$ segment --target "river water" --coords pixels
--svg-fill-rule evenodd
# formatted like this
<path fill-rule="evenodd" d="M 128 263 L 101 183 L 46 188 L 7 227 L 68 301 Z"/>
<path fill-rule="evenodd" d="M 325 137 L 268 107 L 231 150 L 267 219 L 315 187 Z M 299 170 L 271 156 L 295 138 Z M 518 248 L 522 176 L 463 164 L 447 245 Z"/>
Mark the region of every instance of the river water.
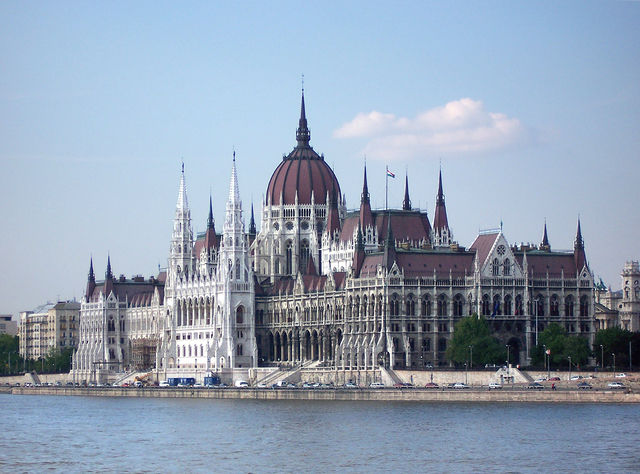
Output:
<path fill-rule="evenodd" d="M 633 405 L 431 403 L 215 400 L 0 395 L 1 432 L 0 437 L 0 472 L 7 472 L 285 472 L 579 472 L 638 472 L 640 468 L 640 407 Z"/>

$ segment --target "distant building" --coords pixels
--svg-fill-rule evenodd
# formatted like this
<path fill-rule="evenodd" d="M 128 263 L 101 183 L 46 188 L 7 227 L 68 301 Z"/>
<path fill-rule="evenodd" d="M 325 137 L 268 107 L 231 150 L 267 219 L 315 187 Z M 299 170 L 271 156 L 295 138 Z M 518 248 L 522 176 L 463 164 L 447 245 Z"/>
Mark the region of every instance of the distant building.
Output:
<path fill-rule="evenodd" d="M 8 314 L 9 315 L 0 315 L 0 334 L 8 334 L 13 336 L 17 335 L 18 331 L 18 325 L 17 321 L 12 321 L 12 315 Z"/>
<path fill-rule="evenodd" d="M 621 274 L 622 289 L 617 291 L 613 291 L 602 284 L 598 285 L 596 291 L 596 329 L 605 329 L 613 327 L 617 327 L 635 332 L 640 331 L 640 265 L 638 261 L 627 261 Z"/>
<path fill-rule="evenodd" d="M 65 301 L 56 303 L 48 303 L 40 306 L 32 311 L 25 311 L 20 313 L 19 328 L 19 351 L 22 356 L 29 359 L 39 359 L 49 354 L 51 350 L 62 350 L 69 347 L 73 348 L 77 346 L 78 340 L 78 331 L 80 307 L 80 303 L 73 301 Z"/>

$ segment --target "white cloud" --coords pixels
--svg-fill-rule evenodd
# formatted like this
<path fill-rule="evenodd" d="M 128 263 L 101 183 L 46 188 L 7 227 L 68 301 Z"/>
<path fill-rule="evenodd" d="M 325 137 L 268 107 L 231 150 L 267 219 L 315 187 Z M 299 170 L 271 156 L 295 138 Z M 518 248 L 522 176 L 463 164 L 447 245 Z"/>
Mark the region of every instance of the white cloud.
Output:
<path fill-rule="evenodd" d="M 505 114 L 486 111 L 482 102 L 464 98 L 426 111 L 413 118 L 398 117 L 393 114 L 374 111 L 367 114 L 361 113 L 335 131 L 334 136 L 338 138 L 363 138 L 367 140 L 363 151 L 367 157 L 384 160 L 406 159 L 433 154 L 466 154 L 500 150 L 523 142 L 527 135 L 525 129 L 517 118 L 509 118 Z"/>

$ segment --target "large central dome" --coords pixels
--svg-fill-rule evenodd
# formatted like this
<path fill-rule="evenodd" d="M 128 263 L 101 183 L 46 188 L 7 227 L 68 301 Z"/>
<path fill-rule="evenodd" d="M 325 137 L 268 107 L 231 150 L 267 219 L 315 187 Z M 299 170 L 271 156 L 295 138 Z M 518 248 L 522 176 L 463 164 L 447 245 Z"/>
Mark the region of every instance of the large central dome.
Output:
<path fill-rule="evenodd" d="M 286 156 L 274 172 L 270 180 L 267 191 L 267 205 L 295 205 L 297 192 L 298 204 L 311 204 L 311 197 L 313 193 L 315 204 L 321 204 L 326 202 L 327 192 L 331 197 L 335 191 L 336 198 L 341 196 L 338 180 L 332 170 L 326 163 L 323 157 L 317 154 L 309 144 L 310 134 L 307 124 L 303 93 L 301 105 L 301 114 L 296 135 L 297 145 L 290 154 Z"/>

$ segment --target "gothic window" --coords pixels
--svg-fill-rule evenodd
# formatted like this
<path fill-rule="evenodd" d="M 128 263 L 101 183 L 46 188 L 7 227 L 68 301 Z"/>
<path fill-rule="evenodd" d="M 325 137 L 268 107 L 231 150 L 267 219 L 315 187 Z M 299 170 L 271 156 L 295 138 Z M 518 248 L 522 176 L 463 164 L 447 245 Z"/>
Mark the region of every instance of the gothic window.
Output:
<path fill-rule="evenodd" d="M 447 347 L 447 339 L 445 338 L 440 338 L 438 341 L 438 349 L 441 353 L 442 352 L 446 351 Z"/>
<path fill-rule="evenodd" d="M 441 294 L 438 298 L 437 304 L 437 308 L 438 316 L 446 316 L 447 314 L 447 300 L 445 295 Z"/>
<path fill-rule="evenodd" d="M 285 272 L 287 275 L 291 275 L 292 271 L 292 243 L 289 239 L 286 243 L 286 267 Z"/>
<path fill-rule="evenodd" d="M 503 307 L 505 316 L 506 315 L 511 315 L 512 313 L 512 299 L 510 295 L 506 295 L 504 299 Z"/>
<path fill-rule="evenodd" d="M 582 296 L 580 300 L 580 317 L 589 316 L 589 301 L 587 296 Z"/>
<path fill-rule="evenodd" d="M 544 298 L 542 294 L 538 294 L 535 299 L 535 303 L 537 306 L 537 313 L 535 313 L 539 316 L 543 316 L 545 315 L 544 306 Z"/>
<path fill-rule="evenodd" d="M 553 295 L 550 302 L 550 315 L 553 316 L 559 316 L 559 304 L 557 295 Z"/>
<path fill-rule="evenodd" d="M 242 356 L 243 354 L 243 346 L 242 344 L 238 344 L 237 347 L 237 351 L 236 351 L 238 356 Z"/>
<path fill-rule="evenodd" d="M 463 297 L 459 294 L 454 297 L 453 307 L 454 315 L 455 316 L 462 316 L 463 312 Z"/>
<path fill-rule="evenodd" d="M 514 314 L 517 315 L 522 315 L 523 313 L 523 302 L 522 297 L 521 295 L 517 295 L 515 301 L 515 310 Z"/>
<path fill-rule="evenodd" d="M 409 295 L 406 302 L 406 306 L 405 311 L 407 315 L 413 316 L 415 313 L 415 302 L 413 298 L 413 295 Z"/>
<path fill-rule="evenodd" d="M 570 295 L 565 298 L 565 316 L 573 316 L 574 314 L 574 306 L 573 297 Z"/>
<path fill-rule="evenodd" d="M 394 293 L 391 298 L 391 300 L 389 304 L 390 308 L 390 315 L 393 316 L 398 316 L 399 314 L 399 302 L 398 295 Z"/>
<path fill-rule="evenodd" d="M 422 299 L 421 310 L 423 316 L 427 316 L 431 315 L 432 311 L 431 305 L 432 307 L 431 301 L 428 295 L 427 295 Z"/>
<path fill-rule="evenodd" d="M 508 276 L 512 273 L 510 272 L 511 266 L 510 261 L 508 258 L 504 260 L 503 267 L 503 274 L 506 276 Z"/>
<path fill-rule="evenodd" d="M 300 253 L 300 270 L 303 274 L 307 268 L 310 255 L 309 247 L 309 243 L 306 239 L 301 242 Z"/>
<path fill-rule="evenodd" d="M 243 318 L 244 310 L 243 306 L 239 306 L 236 311 L 236 324 L 243 324 Z"/>
<path fill-rule="evenodd" d="M 235 266 L 235 279 L 241 279 L 240 264 L 239 259 L 236 259 Z"/>
<path fill-rule="evenodd" d="M 368 299 L 366 295 L 362 297 L 362 315 L 363 317 L 367 317 L 368 303 Z"/>
<path fill-rule="evenodd" d="M 500 296 L 498 295 L 494 295 L 493 301 L 492 312 L 492 316 L 496 315 L 500 315 L 502 314 L 501 310 L 500 301 Z"/>
<path fill-rule="evenodd" d="M 482 315 L 485 316 L 489 316 L 491 313 L 491 306 L 489 296 L 488 294 L 484 294 L 482 300 Z"/>
<path fill-rule="evenodd" d="M 113 319 L 113 317 L 110 317 L 108 321 L 108 331 L 115 331 L 115 323 Z"/>
<path fill-rule="evenodd" d="M 492 264 L 492 275 L 494 276 L 498 276 L 500 273 L 500 267 L 499 260 L 496 258 L 494 258 Z"/>

